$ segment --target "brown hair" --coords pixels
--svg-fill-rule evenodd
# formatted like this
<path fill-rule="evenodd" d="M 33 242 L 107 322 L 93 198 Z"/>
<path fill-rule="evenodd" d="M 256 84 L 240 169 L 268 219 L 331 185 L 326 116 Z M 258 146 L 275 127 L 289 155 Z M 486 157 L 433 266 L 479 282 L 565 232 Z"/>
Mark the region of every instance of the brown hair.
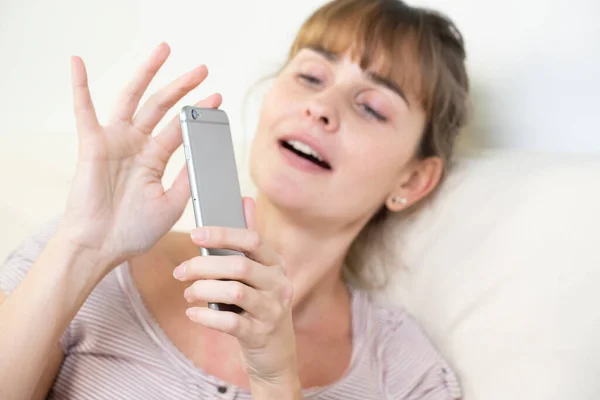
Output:
<path fill-rule="evenodd" d="M 442 180 L 448 173 L 456 137 L 467 121 L 469 84 L 465 64 L 466 55 L 462 36 L 451 20 L 439 12 L 410 6 L 399 0 L 334 0 L 317 9 L 303 24 L 289 52 L 290 61 L 301 48 L 320 48 L 339 55 L 348 52 L 364 69 L 371 68 L 416 96 L 426 114 L 426 124 L 419 147 L 415 151 L 415 157 L 423 159 L 429 157 L 440 157 L 443 163 Z M 373 217 L 354 242 L 346 258 L 344 278 L 364 288 L 373 288 L 379 285 L 366 277 L 365 266 L 372 246 L 383 244 L 384 226 L 389 214 L 385 207 Z"/>

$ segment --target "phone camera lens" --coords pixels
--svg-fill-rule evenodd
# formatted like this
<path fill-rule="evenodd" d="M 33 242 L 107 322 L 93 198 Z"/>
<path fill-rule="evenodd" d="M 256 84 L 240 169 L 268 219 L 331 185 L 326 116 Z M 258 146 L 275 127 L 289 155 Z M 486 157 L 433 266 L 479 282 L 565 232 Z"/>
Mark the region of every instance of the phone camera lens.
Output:
<path fill-rule="evenodd" d="M 201 115 L 199 112 L 193 109 L 191 111 L 191 115 L 194 120 L 198 119 Z"/>

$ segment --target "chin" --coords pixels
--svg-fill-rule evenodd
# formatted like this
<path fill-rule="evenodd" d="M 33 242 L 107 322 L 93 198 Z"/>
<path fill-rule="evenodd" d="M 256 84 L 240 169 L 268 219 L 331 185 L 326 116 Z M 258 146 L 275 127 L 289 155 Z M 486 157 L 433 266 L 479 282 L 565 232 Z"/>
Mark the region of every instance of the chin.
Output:
<path fill-rule="evenodd" d="M 320 215 L 327 215 L 327 204 L 331 199 L 327 192 L 331 185 L 330 178 L 332 174 L 312 170 L 304 165 L 298 166 L 286 160 L 278 143 L 259 141 L 254 142 L 250 159 L 249 172 L 259 195 L 278 208 L 298 215 L 316 217 Z"/>
<path fill-rule="evenodd" d="M 279 208 L 290 209 L 298 211 L 304 208 L 311 207 L 311 197 L 307 191 L 300 183 L 282 169 L 276 170 L 266 162 L 262 162 L 252 167 L 250 172 L 251 176 L 259 195 L 264 197 L 271 203 Z"/>
<path fill-rule="evenodd" d="M 360 203 L 347 205 L 348 197 L 341 198 L 330 191 L 328 192 L 316 183 L 312 188 L 310 182 L 295 175 L 293 170 L 280 169 L 276 170 L 271 167 L 266 162 L 262 162 L 251 169 L 251 175 L 257 189 L 258 195 L 285 215 L 301 224 L 307 224 L 315 226 L 323 226 L 329 229 L 338 226 L 346 226 L 356 223 L 360 225 L 370 215 L 370 211 L 363 208 Z"/>

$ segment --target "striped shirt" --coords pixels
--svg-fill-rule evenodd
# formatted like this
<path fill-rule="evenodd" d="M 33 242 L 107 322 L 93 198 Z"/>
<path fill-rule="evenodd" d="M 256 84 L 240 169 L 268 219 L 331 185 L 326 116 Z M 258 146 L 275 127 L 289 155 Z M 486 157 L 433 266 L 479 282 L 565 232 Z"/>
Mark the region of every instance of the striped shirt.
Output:
<path fill-rule="evenodd" d="M 222 381 L 196 367 L 175 346 L 160 328 L 146 307 L 132 280 L 128 264 L 124 263 L 107 275 L 93 291 L 65 332 L 60 341 L 65 357 L 48 399 L 215 399 L 248 400 L 252 398 L 248 391 Z M 404 312 L 383 307 L 375 303 L 368 294 L 360 291 L 353 291 L 351 304 L 353 349 L 350 364 L 343 377 L 329 386 L 303 389 L 304 399 L 357 400 L 383 399 L 396 400 L 451 400 L 460 398 L 460 389 L 455 375 L 414 321 Z M 0 269 L 0 289 L 8 295 L 24 277 L 56 229 L 57 221 L 51 221 L 26 240 L 10 254 Z"/>

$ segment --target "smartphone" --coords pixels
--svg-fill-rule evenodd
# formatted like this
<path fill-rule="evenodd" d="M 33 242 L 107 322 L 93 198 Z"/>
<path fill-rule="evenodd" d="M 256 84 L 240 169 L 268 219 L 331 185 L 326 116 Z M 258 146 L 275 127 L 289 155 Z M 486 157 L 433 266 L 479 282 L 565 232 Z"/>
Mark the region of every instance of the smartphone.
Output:
<path fill-rule="evenodd" d="M 194 214 L 196 226 L 219 226 L 237 228 L 246 228 L 246 224 L 232 138 L 227 114 L 223 111 L 218 109 L 184 106 L 180 113 L 180 122 Z M 238 251 L 226 249 L 211 249 L 201 248 L 199 253 L 203 256 L 218 256 L 245 255 Z M 216 303 L 208 303 L 209 308 L 216 310 L 242 313 L 242 309 L 236 305 Z"/>

